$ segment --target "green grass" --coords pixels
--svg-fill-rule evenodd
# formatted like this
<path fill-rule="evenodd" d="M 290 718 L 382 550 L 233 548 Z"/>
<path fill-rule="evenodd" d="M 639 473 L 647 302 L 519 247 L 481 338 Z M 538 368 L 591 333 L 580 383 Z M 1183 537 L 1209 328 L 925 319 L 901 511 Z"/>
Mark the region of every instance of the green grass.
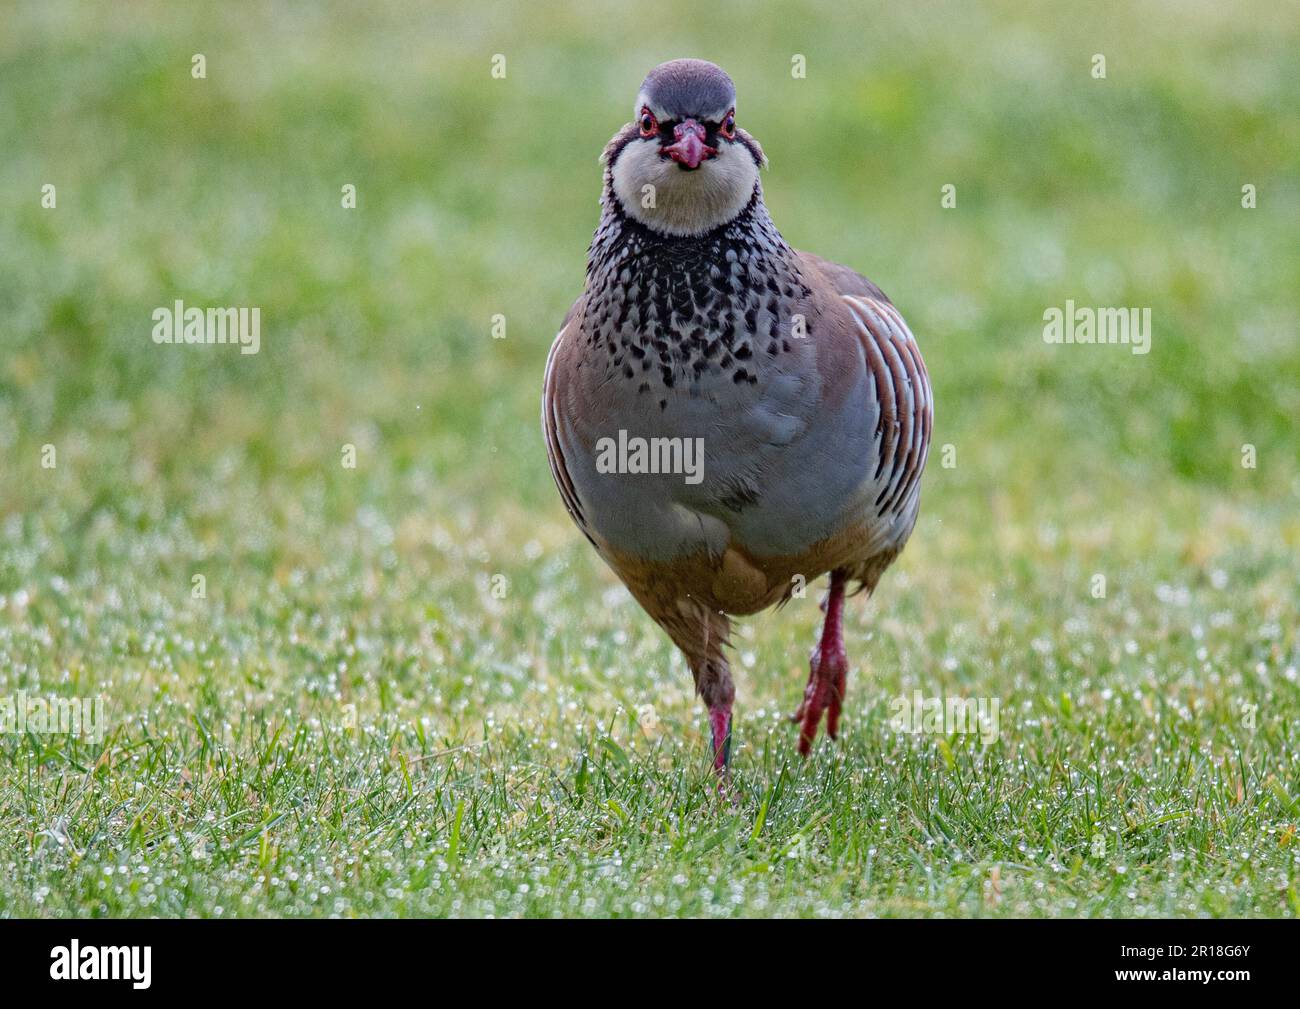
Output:
<path fill-rule="evenodd" d="M 1299 184 L 1300 28 L 1282 6 L 1046 5 L 1029 14 L 1009 3 L 847 13 L 840 4 L 702 5 L 682 1 L 639 26 L 611 5 L 435 10 L 423 4 L 182 10 L 173 5 L 18 4 L 0 41 L 0 692 L 105 697 L 110 728 L 102 743 L 56 735 L 0 735 L 0 915 L 1295 915 L 1300 908 L 1300 564 Z M 742 625 L 737 638 L 736 809 L 717 803 L 707 770 L 707 728 L 681 660 L 569 524 L 548 475 L 536 414 L 544 354 L 581 281 L 599 185 L 596 153 L 626 117 L 642 73 L 662 58 L 713 57 L 737 79 L 741 121 L 768 150 L 767 201 L 791 243 L 852 264 L 889 291 L 923 344 L 937 399 L 936 437 L 915 538 L 870 605 L 852 604 L 847 631 L 853 670 L 842 741 L 799 761 L 785 715 L 799 699 L 818 616 L 814 596 Z M 150 312 L 174 301 L 262 308 L 262 352 L 152 344 Z M 1045 345 L 1041 314 L 1065 302 L 1152 307 L 1153 351 Z M 1000 700 L 997 741 L 892 732 L 890 700 L 914 691 Z M 491 54 L 507 54 L 507 79 L 489 78 Z M 1094 52 L 1107 54 L 1107 80 L 1088 75 Z M 342 184 L 358 186 L 357 210 L 340 208 Z M 207 55 L 207 80 L 189 76 L 194 52 Z M 957 209 L 939 208 L 943 184 L 957 185 Z M 57 185 L 57 209 L 40 208 L 42 184 Z M 789 76 L 791 54 L 806 55 L 807 79 Z M 1258 187 L 1258 209 L 1240 207 L 1244 183 Z"/>

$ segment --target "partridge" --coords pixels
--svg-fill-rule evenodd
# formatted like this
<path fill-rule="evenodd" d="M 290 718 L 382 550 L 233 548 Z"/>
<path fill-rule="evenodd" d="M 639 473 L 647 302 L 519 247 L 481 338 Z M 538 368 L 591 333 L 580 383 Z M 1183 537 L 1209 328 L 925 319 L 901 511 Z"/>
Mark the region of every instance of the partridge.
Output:
<path fill-rule="evenodd" d="M 679 59 L 658 66 L 646 77 L 634 102 L 634 120 L 616 133 L 604 150 L 602 213 L 588 252 L 585 290 L 569 311 L 548 355 L 541 415 L 552 475 L 573 521 L 644 609 L 683 653 L 710 718 L 713 766 L 724 777 L 730 765 L 734 687 L 727 651 L 731 619 L 784 604 L 816 578 L 829 572 L 822 633 L 812 652 L 810 675 L 797 713 L 800 752 L 807 756 L 824 713 L 829 737 L 836 739 L 849 670 L 842 634 L 847 590 L 871 592 L 914 530 L 932 426 L 932 397 L 927 373 L 912 332 L 880 288 L 849 268 L 789 247 L 767 213 L 758 174 L 767 161 L 758 142 L 737 124 L 734 83 L 722 69 L 703 60 Z"/>

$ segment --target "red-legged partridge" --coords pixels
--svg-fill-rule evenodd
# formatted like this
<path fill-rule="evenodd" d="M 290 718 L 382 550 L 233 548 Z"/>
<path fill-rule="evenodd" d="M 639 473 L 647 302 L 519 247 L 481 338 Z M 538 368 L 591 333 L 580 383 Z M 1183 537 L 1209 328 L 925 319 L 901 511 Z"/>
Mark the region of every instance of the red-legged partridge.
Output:
<path fill-rule="evenodd" d="M 877 286 L 850 269 L 789 247 L 773 223 L 763 201 L 758 171 L 766 162 L 759 144 L 736 124 L 734 86 L 725 71 L 706 61 L 685 59 L 662 64 L 647 75 L 634 104 L 635 117 L 606 146 L 601 218 L 588 252 L 586 289 L 570 310 L 549 354 L 544 381 L 543 424 L 552 473 L 571 517 L 634 596 L 684 653 L 711 720 L 714 766 L 723 774 L 729 765 L 734 687 L 726 651 L 731 618 L 779 605 L 824 572 L 831 574 L 823 627 L 799 711 L 799 750 L 807 755 L 824 712 L 829 736 L 836 738 L 848 668 L 842 634 L 843 597 L 852 582 L 870 594 L 913 530 L 932 425 L 931 389 L 918 347 L 902 317 Z"/>

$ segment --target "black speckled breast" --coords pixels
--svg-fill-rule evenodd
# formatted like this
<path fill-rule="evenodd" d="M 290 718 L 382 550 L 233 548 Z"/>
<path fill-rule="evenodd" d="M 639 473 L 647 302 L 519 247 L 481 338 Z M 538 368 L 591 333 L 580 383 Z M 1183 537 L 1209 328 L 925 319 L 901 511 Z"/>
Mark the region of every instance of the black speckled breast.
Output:
<path fill-rule="evenodd" d="M 612 194 L 606 193 L 605 208 L 589 252 L 586 327 L 590 362 L 605 369 L 605 377 L 633 383 L 638 395 L 658 396 L 660 408 L 666 410 L 674 395 L 699 393 L 702 382 L 758 383 L 763 359 L 773 360 L 792 351 L 790 308 L 810 294 L 793 252 L 776 231 L 756 189 L 754 199 L 735 220 L 697 238 L 660 235 L 624 214 Z"/>

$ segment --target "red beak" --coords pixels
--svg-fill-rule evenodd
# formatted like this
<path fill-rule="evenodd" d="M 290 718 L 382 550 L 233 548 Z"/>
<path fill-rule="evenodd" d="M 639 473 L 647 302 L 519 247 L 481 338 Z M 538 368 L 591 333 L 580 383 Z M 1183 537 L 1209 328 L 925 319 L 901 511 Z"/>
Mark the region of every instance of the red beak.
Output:
<path fill-rule="evenodd" d="M 686 119 L 674 128 L 675 143 L 662 148 L 662 152 L 687 169 L 695 169 L 705 160 L 718 154 L 716 149 L 705 144 L 706 131 L 704 126 L 693 119 Z"/>

